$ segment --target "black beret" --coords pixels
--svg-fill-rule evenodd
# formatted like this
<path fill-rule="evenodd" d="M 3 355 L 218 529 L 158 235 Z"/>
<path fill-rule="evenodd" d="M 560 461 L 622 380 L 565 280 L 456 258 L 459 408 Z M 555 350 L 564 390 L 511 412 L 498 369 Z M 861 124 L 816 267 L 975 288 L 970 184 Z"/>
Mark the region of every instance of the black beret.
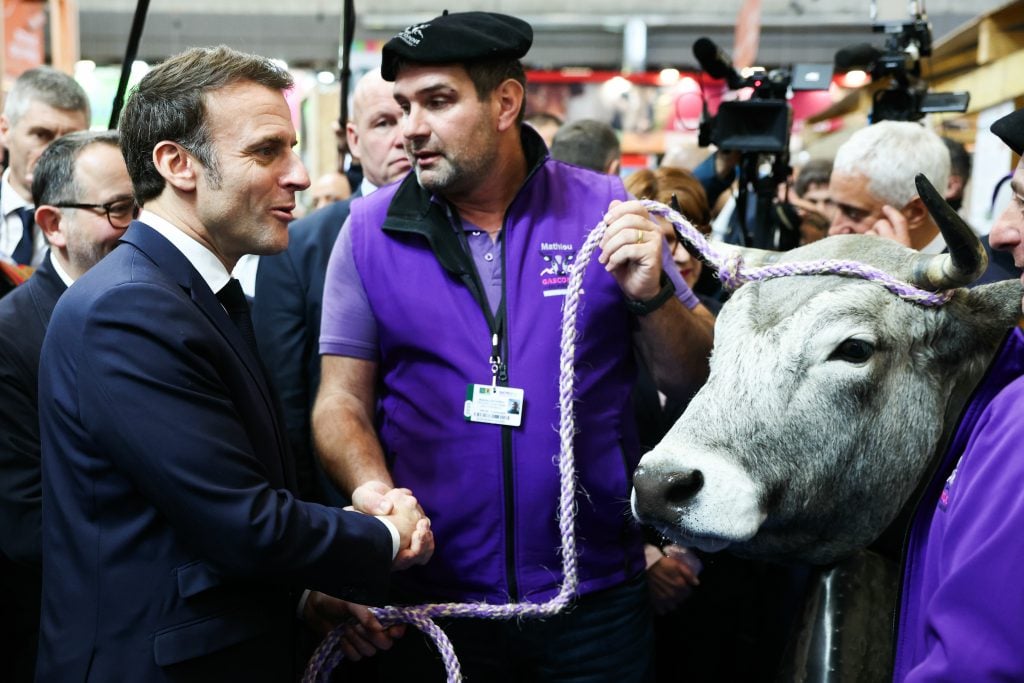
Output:
<path fill-rule="evenodd" d="M 388 41 L 383 48 L 381 74 L 386 81 L 395 81 L 399 59 L 422 64 L 448 64 L 490 59 L 518 59 L 525 55 L 531 46 L 533 37 L 532 27 L 526 21 L 507 15 L 485 12 L 448 13 L 424 23 L 409 26 Z"/>
<path fill-rule="evenodd" d="M 1000 138 L 1018 155 L 1024 155 L 1024 109 L 1013 112 L 1001 118 L 991 125 L 991 131 Z"/>

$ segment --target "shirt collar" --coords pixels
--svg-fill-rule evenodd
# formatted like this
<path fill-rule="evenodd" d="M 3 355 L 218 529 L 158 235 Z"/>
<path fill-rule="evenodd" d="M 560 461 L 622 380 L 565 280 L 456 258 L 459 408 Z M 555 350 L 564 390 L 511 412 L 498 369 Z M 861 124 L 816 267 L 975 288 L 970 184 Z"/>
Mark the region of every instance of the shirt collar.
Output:
<path fill-rule="evenodd" d="M 64 269 L 61 265 L 52 248 L 49 252 L 49 260 L 55 272 L 64 284 L 69 287 L 73 284 L 74 280 Z"/>
<path fill-rule="evenodd" d="M 23 207 L 31 207 L 33 203 L 25 201 L 18 192 L 14 190 L 9 181 L 9 177 L 11 172 L 9 168 L 3 172 L 2 179 L 2 187 L 0 187 L 0 210 L 3 216 L 7 216 L 12 212 Z"/>
<path fill-rule="evenodd" d="M 152 212 L 143 209 L 139 216 L 138 220 L 152 228 L 168 240 L 176 248 L 180 251 L 200 275 L 215 294 L 229 282 L 231 275 L 213 252 L 170 222 Z"/>
<path fill-rule="evenodd" d="M 364 174 L 364 176 L 361 182 L 360 188 L 362 196 L 364 197 L 368 196 L 378 189 L 378 186 L 373 183 L 367 179 Z"/>

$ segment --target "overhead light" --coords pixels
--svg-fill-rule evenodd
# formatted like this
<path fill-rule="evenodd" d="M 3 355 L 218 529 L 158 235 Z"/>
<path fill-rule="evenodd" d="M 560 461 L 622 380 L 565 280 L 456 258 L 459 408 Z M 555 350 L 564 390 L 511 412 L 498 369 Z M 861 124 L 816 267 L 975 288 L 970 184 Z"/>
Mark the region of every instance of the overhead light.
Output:
<path fill-rule="evenodd" d="M 868 83 L 869 77 L 865 71 L 861 70 L 852 70 L 840 77 L 843 86 L 847 88 L 858 88 Z"/>

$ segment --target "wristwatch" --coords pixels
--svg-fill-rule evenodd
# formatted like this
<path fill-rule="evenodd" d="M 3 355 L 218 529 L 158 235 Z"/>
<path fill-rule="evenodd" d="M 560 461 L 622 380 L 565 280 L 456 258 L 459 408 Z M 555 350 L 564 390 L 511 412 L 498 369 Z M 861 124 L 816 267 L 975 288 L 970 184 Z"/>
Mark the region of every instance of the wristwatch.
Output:
<path fill-rule="evenodd" d="M 662 272 L 660 281 L 662 286 L 660 291 L 653 298 L 643 301 L 639 301 L 625 297 L 625 303 L 630 312 L 639 317 L 644 316 L 658 309 L 674 296 L 676 292 L 674 284 L 666 274 Z"/>

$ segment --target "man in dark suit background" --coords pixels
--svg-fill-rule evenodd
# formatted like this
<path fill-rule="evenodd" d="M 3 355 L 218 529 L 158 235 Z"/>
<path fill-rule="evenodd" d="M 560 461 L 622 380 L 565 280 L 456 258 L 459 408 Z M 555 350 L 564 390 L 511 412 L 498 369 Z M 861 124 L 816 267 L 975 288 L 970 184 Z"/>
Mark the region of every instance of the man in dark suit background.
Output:
<path fill-rule="evenodd" d="M 351 199 L 330 204 L 289 226 L 289 247 L 280 254 L 261 258 L 257 273 L 253 317 L 260 353 L 282 401 L 289 442 L 295 455 L 300 491 L 311 500 L 341 504 L 343 499 L 320 469 L 312 447 L 310 418 L 320 379 L 319 333 L 325 274 L 332 247 L 349 212 L 350 202 L 404 176 L 410 169 L 399 125 L 403 112 L 392 96 L 393 84 L 385 82 L 376 68 L 359 79 L 353 93 L 352 120 L 347 123 L 348 148 L 362 161 L 363 181 Z"/>
<path fill-rule="evenodd" d="M 0 600 L 0 657 L 10 669 L 7 680 L 16 683 L 32 681 L 38 637 L 41 569 L 40 527 L 41 507 L 40 456 L 37 392 L 40 351 L 53 308 L 67 287 L 113 249 L 136 212 L 131 185 L 118 144 L 117 132 L 76 132 L 60 138 L 49 146 L 36 165 L 32 184 L 36 223 L 46 236 L 51 248 L 31 278 L 0 302 L 0 472 Z"/>
<path fill-rule="evenodd" d="M 43 475 L 43 598 L 37 681 L 285 681 L 294 677 L 296 607 L 309 619 L 345 616 L 346 604 L 317 592 L 299 597 L 303 587 L 369 603 L 381 600 L 392 568 L 426 560 L 434 547 L 428 521 L 408 491 L 390 490 L 375 517 L 299 501 L 285 435 L 256 352 L 246 300 L 230 271 L 243 253 L 266 254 L 284 250 L 296 192 L 308 186 L 308 175 L 293 150 L 297 137 L 282 91 L 292 85 L 291 77 L 269 60 L 222 47 L 190 50 L 149 71 L 127 102 L 121 120 L 122 149 L 142 213 L 123 235 L 120 246 L 69 289 L 57 304 L 43 345 L 39 385 Z M 389 647 L 391 633 L 372 619 L 363 621 L 370 645 Z"/>
<path fill-rule="evenodd" d="M 0 181 L 0 258 L 23 266 L 36 267 L 43 261 L 47 246 L 39 227 L 33 225 L 31 199 L 34 167 L 46 146 L 66 133 L 88 129 L 90 110 L 88 97 L 79 84 L 69 75 L 47 66 L 41 66 L 24 72 L 14 83 L 4 103 L 3 112 L 0 116 L 0 140 L 8 151 L 9 164 Z"/>

